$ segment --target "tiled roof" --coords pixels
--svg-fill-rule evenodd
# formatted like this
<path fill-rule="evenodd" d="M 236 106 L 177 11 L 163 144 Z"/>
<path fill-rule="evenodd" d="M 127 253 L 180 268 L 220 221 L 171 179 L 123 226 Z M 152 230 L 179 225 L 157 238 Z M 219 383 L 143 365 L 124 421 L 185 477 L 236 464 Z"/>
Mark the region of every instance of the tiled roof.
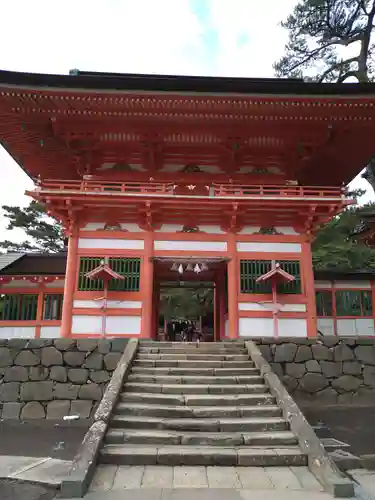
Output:
<path fill-rule="evenodd" d="M 22 258 L 25 254 L 23 253 L 9 253 L 1 254 L 0 252 L 0 271 L 2 271 L 9 266 L 18 260 Z"/>
<path fill-rule="evenodd" d="M 4 267 L 1 267 L 1 258 L 9 254 L 0 255 L 0 273 L 4 275 L 64 275 L 66 267 L 66 252 L 61 252 L 57 253 L 39 253 L 17 254 L 11 254 L 15 257 L 7 263 Z"/>

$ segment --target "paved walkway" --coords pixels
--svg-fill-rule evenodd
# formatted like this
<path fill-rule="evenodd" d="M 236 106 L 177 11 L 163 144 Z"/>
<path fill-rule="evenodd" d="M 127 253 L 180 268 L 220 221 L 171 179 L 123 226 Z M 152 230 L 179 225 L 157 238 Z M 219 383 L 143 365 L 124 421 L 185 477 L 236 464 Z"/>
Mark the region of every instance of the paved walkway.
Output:
<path fill-rule="evenodd" d="M 98 467 L 85 500 L 193 500 L 266 500 L 301 500 L 301 494 L 304 500 L 328 500 L 333 497 L 322 492 L 322 488 L 315 478 L 306 467 L 277 468 L 243 467 L 185 467 L 141 466 L 112 466 L 108 465 Z"/>

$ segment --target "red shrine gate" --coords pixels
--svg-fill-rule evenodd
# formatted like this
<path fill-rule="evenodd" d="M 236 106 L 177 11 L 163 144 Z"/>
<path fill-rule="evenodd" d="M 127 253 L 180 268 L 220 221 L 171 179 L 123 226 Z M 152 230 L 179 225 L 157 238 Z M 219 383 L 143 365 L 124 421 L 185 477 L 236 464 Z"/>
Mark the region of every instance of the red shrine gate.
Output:
<path fill-rule="evenodd" d="M 30 195 L 46 204 L 50 214 L 63 223 L 69 239 L 61 328 L 61 336 L 99 336 L 103 334 L 103 314 L 106 318 L 104 334 L 149 337 L 156 335 L 158 282 L 179 274 L 171 269 L 175 263 L 181 263 L 186 277 L 215 282 L 215 339 L 274 335 L 274 314 L 277 306 L 277 331 L 279 336 L 316 336 L 316 308 L 310 245 L 316 229 L 350 203 L 342 188 L 367 162 L 373 151 L 375 89 L 373 85 L 320 85 L 293 80 L 261 80 L 85 74 L 66 76 L 20 74 L 0 72 L 0 139 L 6 148 L 37 183 Z M 271 283 L 259 281 L 259 277 L 268 273 L 275 262 L 295 280 L 277 285 L 277 305 L 273 304 Z M 92 272 L 106 259 L 112 272 L 124 279 L 109 281 L 104 304 L 103 281 Z M 206 267 L 198 275 L 187 268 L 190 262 Z"/>

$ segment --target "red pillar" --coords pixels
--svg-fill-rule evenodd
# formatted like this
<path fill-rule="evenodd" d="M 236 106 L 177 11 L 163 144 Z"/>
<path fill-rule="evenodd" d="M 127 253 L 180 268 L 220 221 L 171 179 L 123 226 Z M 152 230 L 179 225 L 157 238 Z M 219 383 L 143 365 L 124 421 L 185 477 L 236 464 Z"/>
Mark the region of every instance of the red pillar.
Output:
<path fill-rule="evenodd" d="M 62 310 L 61 331 L 60 335 L 63 337 L 71 337 L 73 302 L 73 298 L 76 287 L 76 280 L 78 264 L 78 238 L 77 229 L 74 227 L 69 238 L 67 260 L 64 293 L 64 297 Z"/>
<path fill-rule="evenodd" d="M 317 337 L 317 319 L 316 308 L 315 285 L 312 261 L 311 242 L 306 242 L 302 244 L 302 273 L 304 292 L 306 297 L 307 313 L 307 333 L 308 337 Z"/>
<path fill-rule="evenodd" d="M 238 273 L 239 273 L 237 261 L 237 247 L 236 234 L 231 231 L 228 235 L 228 253 L 229 257 L 228 268 L 228 312 L 229 330 L 228 334 L 230 339 L 238 339 Z"/>
<path fill-rule="evenodd" d="M 225 337 L 225 317 L 226 313 L 225 294 L 225 280 L 224 271 L 220 270 L 221 271 L 218 273 L 216 285 L 217 289 L 218 324 L 218 331 L 216 336 L 216 340 L 223 340 Z"/>
<path fill-rule="evenodd" d="M 141 288 L 142 292 L 142 321 L 141 338 L 152 338 L 153 334 L 153 306 L 154 274 L 152 258 L 153 252 L 153 232 L 148 230 L 145 234 L 144 243 L 144 255 L 142 263 Z"/>

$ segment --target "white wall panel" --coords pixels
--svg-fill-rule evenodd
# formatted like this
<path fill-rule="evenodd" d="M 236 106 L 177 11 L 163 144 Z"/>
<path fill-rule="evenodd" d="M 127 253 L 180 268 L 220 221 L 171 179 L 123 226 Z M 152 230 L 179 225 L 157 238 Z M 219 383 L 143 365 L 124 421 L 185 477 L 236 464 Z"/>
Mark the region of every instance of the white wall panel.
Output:
<path fill-rule="evenodd" d="M 333 287 L 332 283 L 329 281 L 315 281 L 315 289 L 329 289 Z"/>
<path fill-rule="evenodd" d="M 269 303 L 254 303 L 248 302 L 246 303 L 242 302 L 238 304 L 240 311 L 273 311 L 273 304 Z M 283 312 L 306 312 L 306 304 L 281 304 L 280 311 Z"/>
<path fill-rule="evenodd" d="M 249 242 L 237 242 L 237 250 L 240 252 L 264 252 L 287 253 L 299 253 L 302 251 L 301 244 L 297 243 L 281 243 Z"/>
<path fill-rule="evenodd" d="M 259 230 L 262 228 L 259 226 L 245 226 L 237 233 L 240 234 L 253 234 L 259 232 Z"/>
<path fill-rule="evenodd" d="M 127 334 L 140 334 L 141 330 L 141 316 L 108 316 L 106 320 L 106 335 Z"/>
<path fill-rule="evenodd" d="M 82 249 L 113 249 L 136 250 L 140 250 L 144 249 L 144 241 L 142 240 L 111 239 L 98 239 L 84 238 L 80 238 L 78 246 Z"/>
<path fill-rule="evenodd" d="M 239 318 L 239 337 L 273 337 L 273 318 Z"/>
<path fill-rule="evenodd" d="M 282 318 L 278 320 L 278 333 L 279 337 L 307 337 L 307 322 L 305 319 L 295 318 Z"/>
<path fill-rule="evenodd" d="M 219 225 L 199 225 L 198 227 L 202 232 L 210 234 L 226 234 L 225 231 L 223 231 Z"/>
<path fill-rule="evenodd" d="M 218 242 L 196 241 L 159 241 L 154 241 L 154 246 L 155 250 L 164 251 L 214 251 L 227 252 L 227 242 Z"/>
<path fill-rule="evenodd" d="M 183 230 L 183 225 L 181 224 L 164 224 L 159 228 L 161 229 L 158 229 L 154 232 L 167 232 L 174 233 L 179 232 Z"/>
<path fill-rule="evenodd" d="M 324 335 L 334 335 L 334 320 L 331 318 L 318 318 L 317 321 L 317 329 Z"/>
<path fill-rule="evenodd" d="M 61 288 L 63 292 L 63 290 L 65 285 L 65 280 L 61 279 L 57 280 L 52 281 L 54 282 L 48 283 L 46 284 L 46 288 Z"/>
<path fill-rule="evenodd" d="M 356 335 L 356 326 L 355 319 L 338 319 L 337 322 L 337 333 L 338 335 L 347 336 L 352 336 Z"/>
<path fill-rule="evenodd" d="M 337 319 L 337 334 L 341 336 L 371 336 L 375 334 L 374 323 L 373 319 L 369 318 L 355 318 L 350 319 Z"/>
<path fill-rule="evenodd" d="M 144 232 L 144 230 L 140 228 L 138 224 L 132 223 L 121 223 L 120 225 L 122 229 L 127 231 L 130 232 Z"/>
<path fill-rule="evenodd" d="M 72 319 L 72 334 L 102 334 L 102 316 L 78 315 L 74 315 Z"/>
<path fill-rule="evenodd" d="M 138 309 L 142 307 L 142 301 L 123 301 L 107 300 L 107 308 L 110 309 L 118 308 L 131 309 Z M 104 304 L 104 300 L 74 300 L 73 305 L 74 308 L 95 308 L 100 309 Z"/>
<path fill-rule="evenodd" d="M 35 327 L 18 326 L 10 327 L 6 326 L 8 327 L 0 327 L 0 338 L 5 339 L 19 338 L 23 338 L 30 339 L 35 338 Z"/>
<path fill-rule="evenodd" d="M 59 338 L 60 336 L 60 326 L 43 326 L 41 327 L 40 338 Z"/>
<path fill-rule="evenodd" d="M 339 282 L 335 282 L 334 284 L 334 288 L 339 289 L 370 289 L 371 285 L 369 281 L 343 281 Z"/>

